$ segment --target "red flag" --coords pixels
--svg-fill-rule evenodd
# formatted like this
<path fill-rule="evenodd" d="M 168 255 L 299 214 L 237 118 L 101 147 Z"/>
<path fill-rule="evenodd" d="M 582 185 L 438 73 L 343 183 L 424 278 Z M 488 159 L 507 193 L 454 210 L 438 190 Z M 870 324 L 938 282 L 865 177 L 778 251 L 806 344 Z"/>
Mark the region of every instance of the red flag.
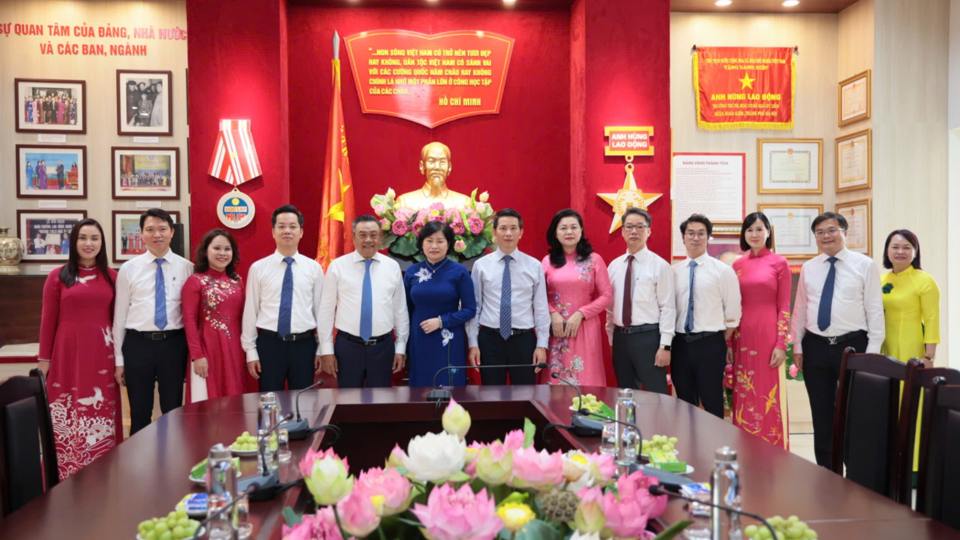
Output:
<path fill-rule="evenodd" d="M 339 37 L 335 36 L 333 68 L 333 95 L 331 103 L 328 141 L 321 204 L 321 220 L 317 259 L 325 271 L 333 259 L 353 250 L 351 229 L 349 225 L 355 216 L 351 177 L 341 99 L 340 84 L 340 62 L 337 56 Z"/>

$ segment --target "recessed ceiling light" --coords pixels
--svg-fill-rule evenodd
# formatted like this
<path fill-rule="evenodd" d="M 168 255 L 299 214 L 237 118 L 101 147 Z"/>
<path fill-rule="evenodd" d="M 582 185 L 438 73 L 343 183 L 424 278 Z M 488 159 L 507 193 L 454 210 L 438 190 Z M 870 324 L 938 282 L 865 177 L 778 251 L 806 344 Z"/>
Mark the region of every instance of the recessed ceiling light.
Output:
<path fill-rule="evenodd" d="M 513 5 L 516 3 L 516 0 L 503 0 L 504 4 L 512 6 Z"/>
<path fill-rule="evenodd" d="M 728 6 L 732 4 L 732 0 L 716 0 L 715 5 L 719 7 L 724 7 Z"/>
<path fill-rule="evenodd" d="M 798 5 L 800 3 L 799 0 L 785 0 L 782 4 L 782 6 L 787 7 L 794 7 Z"/>

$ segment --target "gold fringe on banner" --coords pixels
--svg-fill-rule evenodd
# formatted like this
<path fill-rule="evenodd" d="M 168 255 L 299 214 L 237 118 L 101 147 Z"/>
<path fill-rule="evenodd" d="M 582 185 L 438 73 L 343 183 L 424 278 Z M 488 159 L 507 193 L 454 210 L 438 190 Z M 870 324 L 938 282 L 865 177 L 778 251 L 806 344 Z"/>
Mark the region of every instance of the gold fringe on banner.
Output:
<path fill-rule="evenodd" d="M 698 128 L 715 131 L 745 129 L 791 130 L 794 126 L 794 121 L 786 122 L 750 122 L 716 123 L 706 122 L 701 119 L 701 109 L 698 65 L 699 51 L 696 51 L 693 56 L 693 83 L 696 99 L 696 109 Z M 796 80 L 796 73 L 795 58 L 791 52 L 791 119 L 795 118 Z"/>

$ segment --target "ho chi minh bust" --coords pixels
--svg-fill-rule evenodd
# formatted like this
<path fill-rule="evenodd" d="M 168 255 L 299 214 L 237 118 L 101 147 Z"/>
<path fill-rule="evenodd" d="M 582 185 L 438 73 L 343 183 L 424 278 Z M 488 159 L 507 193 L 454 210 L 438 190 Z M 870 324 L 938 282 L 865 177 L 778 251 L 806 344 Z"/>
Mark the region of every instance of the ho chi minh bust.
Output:
<path fill-rule="evenodd" d="M 422 147 L 419 165 L 420 172 L 425 178 L 425 184 L 418 190 L 402 194 L 396 200 L 397 207 L 406 207 L 416 210 L 426 208 L 435 203 L 440 203 L 447 207 L 466 208 L 470 205 L 471 197 L 449 189 L 447 182 L 448 177 L 452 169 L 451 164 L 451 152 L 447 146 L 439 142 L 432 142 Z"/>

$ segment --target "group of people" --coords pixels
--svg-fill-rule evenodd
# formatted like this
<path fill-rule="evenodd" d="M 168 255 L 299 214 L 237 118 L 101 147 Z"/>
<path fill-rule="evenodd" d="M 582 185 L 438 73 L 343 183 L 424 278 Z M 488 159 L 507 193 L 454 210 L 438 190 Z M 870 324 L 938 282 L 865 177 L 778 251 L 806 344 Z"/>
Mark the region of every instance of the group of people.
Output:
<path fill-rule="evenodd" d="M 902 361 L 918 356 L 932 364 L 939 339 L 939 291 L 934 280 L 920 269 L 919 241 L 909 230 L 894 231 L 887 239 L 883 264 L 892 271 L 882 277 L 872 259 L 845 248 L 847 221 L 835 212 L 819 215 L 811 226 L 822 254 L 803 265 L 790 329 L 791 272 L 787 260 L 771 251 L 773 230 L 765 214 L 751 213 L 743 221 L 740 243 L 744 255 L 731 266 L 707 254 L 713 223 L 696 213 L 679 225 L 688 258 L 672 266 L 646 247 L 653 230 L 649 213 L 629 207 L 621 219 L 626 252 L 607 266 L 584 235 L 581 215 L 569 208 L 556 213 L 546 233 L 550 252 L 540 261 L 518 250 L 524 232 L 522 215 L 510 208 L 497 211 L 493 225 L 497 250 L 475 261 L 472 272 L 447 257 L 454 244 L 453 230 L 443 222 L 428 222 L 418 234 L 417 246 L 424 259 L 403 272 L 395 260 L 380 253 L 382 228 L 376 216 L 358 216 L 351 225 L 355 250 L 332 261 L 327 269 L 297 251 L 303 232 L 303 215 L 292 205 L 277 207 L 270 220 L 276 251 L 252 264 L 245 284 L 237 273 L 239 244 L 226 229 L 213 229 L 203 236 L 192 263 L 170 251 L 174 220 L 162 209 L 149 209 L 139 219 L 146 252 L 125 263 L 117 273 L 108 267 L 102 227 L 93 219 L 80 220 L 71 231 L 69 263 L 49 274 L 45 287 L 39 368 L 47 374 L 61 477 L 68 476 L 121 441 L 120 385 L 128 387 L 132 435 L 150 424 L 156 385 L 163 414 L 175 408 L 187 402 L 243 393 L 306 388 L 321 371 L 337 378 L 339 387 L 386 387 L 408 363 L 410 386 L 465 385 L 462 365 L 479 366 L 482 384 L 570 383 L 606 386 L 603 334 L 610 344 L 617 386 L 668 393 L 668 366 L 677 397 L 722 418 L 724 369 L 730 363 L 735 368 L 733 423 L 773 444 L 788 447 L 784 364 L 792 334 L 794 361 L 804 372 L 813 414 L 817 462 L 827 467 L 840 357 L 846 347 L 887 354 Z"/>
<path fill-rule="evenodd" d="M 24 121 L 28 124 L 40 124 L 75 125 L 77 120 L 77 100 L 63 92 L 50 94 L 29 96 L 24 98 Z"/>
<path fill-rule="evenodd" d="M 26 163 L 26 181 L 28 189 L 37 189 L 42 190 L 49 189 L 48 184 L 48 170 L 45 160 L 39 160 L 34 167 L 29 159 Z M 71 169 L 67 172 L 62 161 L 58 159 L 55 171 L 57 183 L 57 189 L 61 190 L 72 187 L 67 185 L 68 174 L 72 180 L 71 184 L 75 184 L 78 172 L 78 168 L 76 162 L 72 164 Z"/>
<path fill-rule="evenodd" d="M 170 179 L 169 175 L 160 173 L 140 173 L 129 172 L 121 174 L 121 187 L 170 187 Z"/>
<path fill-rule="evenodd" d="M 163 101 L 161 97 L 163 90 L 163 83 L 158 80 L 151 82 L 129 80 L 126 84 L 126 124 L 130 126 L 163 126 Z"/>
<path fill-rule="evenodd" d="M 35 236 L 27 246 L 27 254 L 34 255 L 65 254 L 69 253 L 70 242 L 70 238 L 67 234 L 61 235 L 57 234 L 53 235 L 45 235 L 38 231 Z"/>

